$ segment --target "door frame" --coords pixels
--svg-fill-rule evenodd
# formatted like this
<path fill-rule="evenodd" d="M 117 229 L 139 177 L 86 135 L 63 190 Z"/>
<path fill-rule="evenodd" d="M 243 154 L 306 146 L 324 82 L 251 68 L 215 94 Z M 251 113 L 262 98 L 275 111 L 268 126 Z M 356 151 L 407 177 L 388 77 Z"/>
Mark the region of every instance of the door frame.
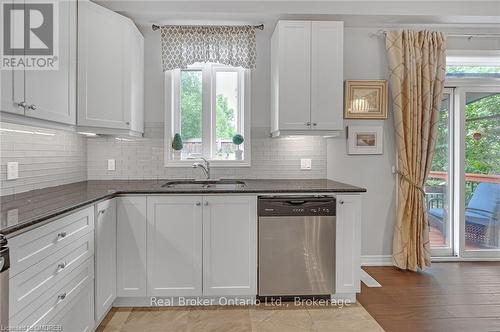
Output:
<path fill-rule="evenodd" d="M 448 224 L 447 226 L 449 246 L 438 248 L 431 248 L 431 253 L 432 257 L 450 257 L 457 256 L 458 250 L 457 244 L 459 240 L 456 238 L 455 225 L 455 210 L 454 197 L 455 193 L 454 186 L 455 180 L 454 182 L 455 173 L 454 162 L 455 153 L 454 148 L 456 127 L 455 129 L 456 122 L 455 119 L 455 89 L 447 87 L 443 90 L 443 95 L 448 94 L 450 99 L 448 126 L 449 130 L 448 145 L 448 177 L 447 184 L 448 188 L 447 192 L 448 210 Z"/>
<path fill-rule="evenodd" d="M 476 83 L 473 87 L 471 83 L 458 86 L 455 89 L 455 103 L 458 113 L 455 129 L 459 129 L 455 131 L 456 142 L 457 142 L 455 163 L 454 167 L 456 171 L 456 175 L 454 179 L 456 186 L 460 189 L 455 192 L 454 200 L 456 202 L 454 211 L 455 217 L 455 226 L 458 230 L 457 234 L 459 258 L 468 259 L 496 259 L 500 260 L 500 249 L 485 249 L 469 251 L 465 250 L 465 211 L 466 205 L 464 193 L 465 191 L 465 121 L 466 93 L 471 92 L 496 92 L 500 93 L 500 86 L 488 84 L 482 85 Z"/>

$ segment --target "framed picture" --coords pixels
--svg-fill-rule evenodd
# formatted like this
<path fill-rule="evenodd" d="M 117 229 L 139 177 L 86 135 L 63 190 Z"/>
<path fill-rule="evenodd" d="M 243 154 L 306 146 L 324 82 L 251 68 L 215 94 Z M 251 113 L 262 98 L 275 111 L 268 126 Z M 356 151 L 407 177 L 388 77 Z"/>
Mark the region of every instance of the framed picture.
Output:
<path fill-rule="evenodd" d="M 345 95 L 344 118 L 349 119 L 387 119 L 387 80 L 345 80 Z"/>
<path fill-rule="evenodd" d="M 383 128 L 382 124 L 377 126 L 349 126 L 347 129 L 347 146 L 348 154 L 352 155 L 369 154 L 383 154 Z"/>

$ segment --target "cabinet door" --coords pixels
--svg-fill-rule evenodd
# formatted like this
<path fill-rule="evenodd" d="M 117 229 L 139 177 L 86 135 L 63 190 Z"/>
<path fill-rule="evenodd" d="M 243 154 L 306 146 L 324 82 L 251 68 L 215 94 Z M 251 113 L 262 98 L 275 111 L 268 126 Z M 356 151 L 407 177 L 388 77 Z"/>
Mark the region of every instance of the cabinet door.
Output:
<path fill-rule="evenodd" d="M 144 133 L 144 38 L 140 32 L 134 24 L 130 24 L 130 32 L 129 36 L 130 40 L 130 48 L 129 57 L 130 63 L 129 70 L 130 77 L 129 81 L 130 93 L 129 92 L 130 100 L 131 113 L 130 116 L 130 129 L 137 132 Z"/>
<path fill-rule="evenodd" d="M 312 22 L 311 47 L 311 117 L 312 129 L 319 130 L 342 130 L 343 126 L 343 22 Z"/>
<path fill-rule="evenodd" d="M 25 101 L 24 92 L 24 70 L 14 70 L 2 69 L 0 73 L 0 88 L 1 92 L 0 99 L 0 111 L 23 115 L 24 115 L 24 108 L 18 105 Z M 11 47 L 22 48 L 24 44 L 24 34 L 14 30 L 23 25 L 18 23 L 17 20 L 25 21 L 21 11 L 21 15 L 15 15 L 11 16 L 11 29 L 13 29 L 11 35 Z M 8 0 L 2 2 L 2 6 L 5 4 L 21 5 L 25 2 L 21 0 Z M 3 17 L 0 26 L 0 35 L 4 36 L 3 25 Z"/>
<path fill-rule="evenodd" d="M 203 212 L 203 294 L 216 296 L 229 295 L 256 295 L 257 255 L 257 214 L 256 197 L 244 196 L 205 196 Z"/>
<path fill-rule="evenodd" d="M 28 106 L 25 111 L 26 116 L 68 124 L 76 124 L 76 60 L 77 16 L 76 1 L 69 1 L 57 0 L 59 13 L 59 27 L 58 31 L 59 35 L 59 43 L 58 70 L 25 70 L 25 98 Z"/>
<path fill-rule="evenodd" d="M 116 234 L 117 230 L 116 207 L 116 201 L 112 199 L 97 204 L 96 232 L 95 251 L 95 263 L 96 267 L 95 274 L 96 293 L 95 302 L 96 321 L 100 321 L 111 307 L 116 296 L 116 255 L 117 251 Z"/>
<path fill-rule="evenodd" d="M 360 292 L 360 277 L 361 227 L 361 197 L 358 195 L 336 195 L 337 202 L 336 237 L 336 294 Z"/>
<path fill-rule="evenodd" d="M 117 296 L 124 297 L 137 297 L 146 296 L 147 285 L 146 270 L 146 245 L 147 241 L 146 196 L 128 196 L 118 198 L 117 205 Z"/>
<path fill-rule="evenodd" d="M 148 261 L 147 268 L 149 296 L 198 296 L 202 294 L 202 196 L 149 196 L 148 201 Z"/>
<path fill-rule="evenodd" d="M 78 75 L 79 79 L 78 92 L 78 125 L 120 129 L 128 129 L 130 122 L 130 102 L 127 102 L 126 97 L 130 90 L 127 86 L 129 82 L 130 69 L 127 58 L 131 51 L 127 46 L 127 36 L 130 32 L 129 26 L 130 20 L 114 12 L 89 1 L 79 1 L 78 20 L 79 25 L 78 34 Z"/>
<path fill-rule="evenodd" d="M 279 37 L 278 55 L 279 77 L 279 128 L 282 130 L 306 130 L 310 128 L 310 94 L 311 36 L 311 21 L 280 21 L 278 29 Z"/>

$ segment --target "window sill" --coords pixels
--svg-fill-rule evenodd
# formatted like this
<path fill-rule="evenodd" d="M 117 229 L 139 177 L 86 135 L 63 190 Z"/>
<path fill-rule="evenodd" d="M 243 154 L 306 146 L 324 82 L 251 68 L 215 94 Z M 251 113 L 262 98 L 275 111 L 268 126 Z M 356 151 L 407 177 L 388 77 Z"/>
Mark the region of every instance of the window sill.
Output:
<path fill-rule="evenodd" d="M 248 167 L 252 166 L 250 160 L 209 160 L 211 168 L 227 168 Z M 193 163 L 201 161 L 197 159 L 192 159 L 190 160 L 166 160 L 164 166 L 166 168 L 192 168 Z"/>

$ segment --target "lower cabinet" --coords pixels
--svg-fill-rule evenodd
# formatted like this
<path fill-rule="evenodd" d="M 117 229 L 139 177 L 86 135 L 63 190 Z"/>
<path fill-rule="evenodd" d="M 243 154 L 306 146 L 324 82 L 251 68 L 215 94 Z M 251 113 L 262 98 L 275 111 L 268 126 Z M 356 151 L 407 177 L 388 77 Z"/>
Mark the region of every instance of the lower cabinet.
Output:
<path fill-rule="evenodd" d="M 337 214 L 336 219 L 336 294 L 360 293 L 360 273 L 361 267 L 360 263 L 361 245 L 361 196 L 357 195 L 336 195 L 337 204 L 336 209 Z"/>
<path fill-rule="evenodd" d="M 152 196 L 148 197 L 147 221 L 148 229 L 148 243 L 147 250 L 148 264 L 147 273 L 149 296 L 192 296 L 207 295 L 211 296 L 234 295 L 256 295 L 257 254 L 256 256 L 257 236 L 256 196 Z"/>
<path fill-rule="evenodd" d="M 256 295 L 257 265 L 257 214 L 256 197 L 242 196 L 210 196 L 204 197 L 203 214 L 203 294 L 216 296 L 231 295 Z"/>
<path fill-rule="evenodd" d="M 202 233 L 203 229 L 202 218 L 202 196 L 196 196 L 150 196 L 148 200 L 148 207 L 147 211 L 148 219 L 147 273 L 149 283 L 148 287 L 149 295 L 162 296 L 202 296 Z"/>
<path fill-rule="evenodd" d="M 104 316 L 110 309 L 116 297 L 116 280 L 117 276 L 116 271 L 116 257 L 117 253 L 116 240 L 117 230 L 116 207 L 116 202 L 114 198 L 97 204 L 96 209 L 95 236 L 95 312 L 96 322 L 100 322 Z"/>
<path fill-rule="evenodd" d="M 77 297 L 62 310 L 56 316 L 48 325 L 60 328 L 60 331 L 75 332 L 88 332 L 94 330 L 94 315 L 93 311 L 94 289 L 92 283 L 88 283 L 82 291 L 77 296 Z"/>
<path fill-rule="evenodd" d="M 128 196 L 117 198 L 117 297 L 143 297 L 147 295 L 146 256 L 147 231 L 146 214 L 146 196 Z"/>

